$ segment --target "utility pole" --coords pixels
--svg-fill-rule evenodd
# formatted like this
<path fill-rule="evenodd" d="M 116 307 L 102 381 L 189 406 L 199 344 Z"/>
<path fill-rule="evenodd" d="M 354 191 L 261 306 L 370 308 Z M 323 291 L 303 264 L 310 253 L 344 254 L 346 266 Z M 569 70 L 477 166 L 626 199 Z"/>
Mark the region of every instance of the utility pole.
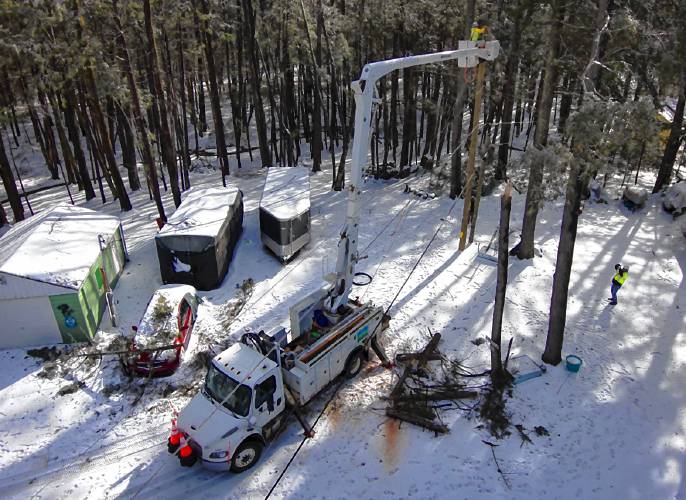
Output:
<path fill-rule="evenodd" d="M 472 187 L 475 170 L 475 162 L 478 132 L 481 110 L 481 104 L 483 92 L 483 87 L 486 65 L 480 61 L 477 68 L 474 110 L 472 119 L 466 184 L 464 192 L 464 204 L 460 235 L 459 250 L 465 250 L 467 233 L 470 215 L 472 196 Z"/>

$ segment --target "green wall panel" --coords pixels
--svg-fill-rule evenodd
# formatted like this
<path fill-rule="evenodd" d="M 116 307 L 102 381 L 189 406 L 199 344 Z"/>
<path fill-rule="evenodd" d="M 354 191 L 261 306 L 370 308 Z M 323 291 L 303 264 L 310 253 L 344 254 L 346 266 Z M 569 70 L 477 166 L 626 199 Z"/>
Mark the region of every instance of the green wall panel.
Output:
<path fill-rule="evenodd" d="M 102 316 L 106 309 L 105 290 L 100 270 L 104 258 L 104 268 L 110 288 L 114 288 L 122 272 L 125 262 L 125 255 L 120 230 L 109 236 L 110 242 L 90 268 L 89 272 L 81 287 L 77 293 L 53 296 L 49 297 L 55 317 L 59 326 L 64 343 L 81 342 L 91 340 L 97 331 Z"/>
<path fill-rule="evenodd" d="M 49 296 L 53 313 L 57 322 L 64 343 L 82 342 L 88 341 L 91 337 L 88 325 L 84 316 L 81 304 L 77 293 Z"/>

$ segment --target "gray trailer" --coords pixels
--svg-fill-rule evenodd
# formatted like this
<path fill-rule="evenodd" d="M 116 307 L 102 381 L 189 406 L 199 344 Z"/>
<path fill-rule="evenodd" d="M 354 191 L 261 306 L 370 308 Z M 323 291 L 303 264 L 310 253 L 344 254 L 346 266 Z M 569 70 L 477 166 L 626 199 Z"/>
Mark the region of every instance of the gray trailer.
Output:
<path fill-rule="evenodd" d="M 285 263 L 310 241 L 310 200 L 309 169 L 302 167 L 270 167 L 267 174 L 259 208 L 261 241 L 280 259 Z"/>

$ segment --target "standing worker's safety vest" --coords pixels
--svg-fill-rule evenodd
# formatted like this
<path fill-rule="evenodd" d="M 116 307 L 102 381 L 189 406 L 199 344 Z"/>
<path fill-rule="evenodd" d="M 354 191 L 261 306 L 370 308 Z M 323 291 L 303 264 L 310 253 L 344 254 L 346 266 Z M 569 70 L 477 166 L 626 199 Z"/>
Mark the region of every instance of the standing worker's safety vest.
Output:
<path fill-rule="evenodd" d="M 479 40 L 486 31 L 486 27 L 475 27 L 471 29 L 470 40 L 470 41 L 475 42 Z"/>
<path fill-rule="evenodd" d="M 613 279 L 616 282 L 620 285 L 623 285 L 626 280 L 628 276 L 628 272 L 626 270 L 623 274 L 617 273 L 615 275 Z"/>

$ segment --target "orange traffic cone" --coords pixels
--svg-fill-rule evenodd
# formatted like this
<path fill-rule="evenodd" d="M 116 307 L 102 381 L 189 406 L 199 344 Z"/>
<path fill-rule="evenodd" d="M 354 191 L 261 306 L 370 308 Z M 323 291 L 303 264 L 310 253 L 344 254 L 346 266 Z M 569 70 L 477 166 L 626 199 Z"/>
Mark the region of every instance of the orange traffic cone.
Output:
<path fill-rule="evenodd" d="M 172 427 L 170 436 L 168 439 L 168 452 L 172 454 L 176 452 L 180 445 L 183 437 L 182 433 L 178 431 L 176 423 L 176 419 L 174 418 L 171 423 L 172 423 Z"/>
<path fill-rule="evenodd" d="M 180 464 L 185 467 L 190 467 L 195 464 L 197 458 L 193 450 L 190 445 L 186 442 L 185 438 L 181 437 L 179 453 Z"/>

